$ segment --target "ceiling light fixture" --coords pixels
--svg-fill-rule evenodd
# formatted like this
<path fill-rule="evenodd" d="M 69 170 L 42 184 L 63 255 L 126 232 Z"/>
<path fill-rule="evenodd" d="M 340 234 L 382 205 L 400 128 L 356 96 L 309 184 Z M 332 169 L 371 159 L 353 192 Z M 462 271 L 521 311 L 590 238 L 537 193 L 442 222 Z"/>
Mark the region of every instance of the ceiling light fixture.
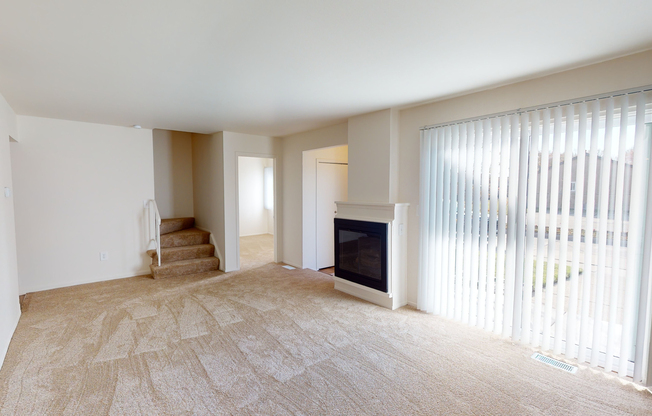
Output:
<path fill-rule="evenodd" d="M 132 126 L 134 127 L 133 128 L 137 129 L 141 129 L 141 125 L 136 124 Z"/>

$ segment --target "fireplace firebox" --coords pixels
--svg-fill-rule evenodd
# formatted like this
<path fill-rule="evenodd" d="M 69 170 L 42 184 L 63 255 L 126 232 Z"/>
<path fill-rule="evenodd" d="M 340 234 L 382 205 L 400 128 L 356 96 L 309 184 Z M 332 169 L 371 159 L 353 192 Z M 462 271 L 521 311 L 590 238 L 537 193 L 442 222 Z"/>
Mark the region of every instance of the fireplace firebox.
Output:
<path fill-rule="evenodd" d="M 335 276 L 374 289 L 387 293 L 388 289 L 387 276 L 387 237 L 388 227 L 387 223 L 372 222 L 335 218 L 334 228 L 335 238 Z"/>

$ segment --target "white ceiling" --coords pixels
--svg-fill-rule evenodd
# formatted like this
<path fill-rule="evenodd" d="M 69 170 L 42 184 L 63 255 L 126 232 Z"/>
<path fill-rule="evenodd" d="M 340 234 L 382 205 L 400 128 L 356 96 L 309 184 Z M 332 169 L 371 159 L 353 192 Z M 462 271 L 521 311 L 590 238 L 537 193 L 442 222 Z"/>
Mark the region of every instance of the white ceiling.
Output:
<path fill-rule="evenodd" d="M 269 135 L 283 135 L 327 125 L 356 114 L 429 100 L 566 69 L 652 48 L 652 0 L 496 0 L 322 0 L 229 0 L 3 0 L 0 5 L 0 91 L 18 114 L 120 125 L 140 124 L 144 127 L 209 133 L 222 130 Z"/>

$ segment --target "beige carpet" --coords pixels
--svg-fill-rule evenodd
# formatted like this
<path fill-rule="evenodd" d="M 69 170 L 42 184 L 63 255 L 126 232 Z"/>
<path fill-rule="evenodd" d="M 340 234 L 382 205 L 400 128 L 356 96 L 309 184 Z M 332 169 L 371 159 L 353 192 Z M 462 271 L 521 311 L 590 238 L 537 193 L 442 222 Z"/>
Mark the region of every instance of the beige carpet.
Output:
<path fill-rule="evenodd" d="M 607 415 L 652 413 L 652 396 L 585 368 L 572 375 L 531 360 L 532 350 L 476 329 L 405 308 L 392 312 L 334 291 L 331 277 L 317 272 L 283 269 L 280 265 L 267 264 L 237 273 L 156 280 L 140 277 L 32 293 L 0 373 L 0 415 L 30 415 L 233 414 L 435 415 L 460 414 L 486 415 L 567 414 Z"/>

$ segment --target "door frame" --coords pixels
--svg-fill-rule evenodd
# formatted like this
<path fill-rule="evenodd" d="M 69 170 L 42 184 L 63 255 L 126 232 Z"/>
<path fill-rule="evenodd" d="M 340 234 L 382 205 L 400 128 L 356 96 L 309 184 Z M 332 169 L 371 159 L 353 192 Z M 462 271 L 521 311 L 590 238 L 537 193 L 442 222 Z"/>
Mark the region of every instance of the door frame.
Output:
<path fill-rule="evenodd" d="M 319 190 L 318 183 L 318 171 L 319 163 L 339 165 L 347 165 L 347 178 L 348 176 L 348 161 L 344 162 L 331 159 L 327 159 L 317 158 L 316 160 L 315 179 L 315 210 L 314 215 L 315 219 L 314 223 L 315 229 L 315 270 L 319 270 L 318 253 L 319 253 L 318 238 L 318 217 L 317 213 L 318 205 L 318 194 Z M 347 200 L 348 198 L 348 191 L 347 193 Z"/>

